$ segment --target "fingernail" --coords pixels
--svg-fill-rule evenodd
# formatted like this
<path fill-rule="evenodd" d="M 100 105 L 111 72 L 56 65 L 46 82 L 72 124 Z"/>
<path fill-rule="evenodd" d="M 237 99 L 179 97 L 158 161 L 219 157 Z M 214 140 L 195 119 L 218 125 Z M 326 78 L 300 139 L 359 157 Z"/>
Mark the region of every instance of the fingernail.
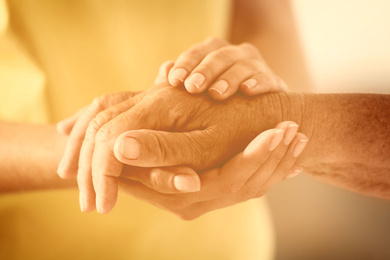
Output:
<path fill-rule="evenodd" d="M 228 82 L 225 80 L 220 80 L 215 84 L 214 85 L 214 86 L 209 89 L 212 90 L 213 90 L 217 92 L 221 95 L 223 95 L 226 91 L 228 88 Z"/>
<path fill-rule="evenodd" d="M 139 151 L 140 147 L 138 142 L 137 139 L 130 137 L 125 137 L 121 143 L 119 150 L 122 156 L 128 159 L 132 159 L 133 160 L 138 159 L 139 155 Z"/>
<path fill-rule="evenodd" d="M 286 179 L 290 179 L 295 177 L 301 173 L 303 169 L 302 167 L 295 169 L 294 171 L 286 176 Z"/>
<path fill-rule="evenodd" d="M 179 174 L 174 177 L 173 183 L 176 189 L 180 191 L 187 192 L 193 192 L 200 191 L 200 185 L 197 178 L 193 176 L 186 174 Z"/>
<path fill-rule="evenodd" d="M 258 81 L 254 79 L 251 79 L 247 80 L 241 84 L 245 85 L 250 89 L 254 88 L 256 86 L 257 82 Z"/>
<path fill-rule="evenodd" d="M 269 146 L 269 151 L 272 151 L 279 145 L 283 138 L 284 130 L 279 129 L 277 130 L 276 130 L 273 136 L 270 141 Z"/>
<path fill-rule="evenodd" d="M 284 141 L 285 145 L 289 145 L 294 138 L 297 132 L 299 126 L 296 124 L 290 124 L 287 129 L 284 139 Z"/>
<path fill-rule="evenodd" d="M 186 87 L 188 85 L 193 85 L 197 88 L 200 88 L 203 84 L 205 80 L 205 78 L 202 74 L 198 73 L 195 73 L 186 80 L 185 83 Z"/>
<path fill-rule="evenodd" d="M 293 151 L 293 157 L 296 158 L 301 154 L 307 143 L 308 139 L 302 139 L 300 140 L 299 140 L 295 147 Z"/>
<path fill-rule="evenodd" d="M 170 77 L 170 83 L 173 85 L 178 85 L 183 82 L 185 77 L 186 77 L 187 73 L 187 71 L 186 70 L 182 68 L 178 68 L 173 71 Z M 173 83 L 175 84 L 172 84 Z"/>

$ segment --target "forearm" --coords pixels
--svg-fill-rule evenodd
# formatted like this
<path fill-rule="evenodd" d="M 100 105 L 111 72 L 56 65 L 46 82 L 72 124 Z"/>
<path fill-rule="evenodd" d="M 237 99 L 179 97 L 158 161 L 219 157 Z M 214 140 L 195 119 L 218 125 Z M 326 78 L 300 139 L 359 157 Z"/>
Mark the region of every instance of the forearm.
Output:
<path fill-rule="evenodd" d="M 300 164 L 304 166 L 305 172 L 327 182 L 358 192 L 380 197 L 390 198 L 390 95 L 368 94 L 304 94 L 280 93 L 275 95 L 275 102 L 279 104 L 283 112 L 282 120 L 292 120 L 300 124 L 302 132 L 310 138 L 308 144 L 300 158 Z"/>
<path fill-rule="evenodd" d="M 59 188 L 76 187 L 75 180 L 63 180 L 58 177 L 56 173 L 57 166 L 62 154 L 66 141 L 66 137 L 59 135 L 54 126 L 43 126 L 22 124 L 0 123 L 0 193 L 30 190 Z"/>

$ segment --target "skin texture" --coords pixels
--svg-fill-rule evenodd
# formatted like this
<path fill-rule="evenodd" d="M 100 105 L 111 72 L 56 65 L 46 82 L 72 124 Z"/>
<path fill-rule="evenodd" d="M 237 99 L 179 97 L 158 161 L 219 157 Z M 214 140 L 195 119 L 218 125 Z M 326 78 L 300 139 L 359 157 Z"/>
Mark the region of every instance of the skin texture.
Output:
<path fill-rule="evenodd" d="M 300 130 L 310 140 L 296 162 L 296 171 L 301 166 L 305 168 L 305 172 L 328 183 L 364 194 L 390 199 L 390 167 L 388 159 L 390 152 L 390 118 L 388 114 L 390 99 L 390 95 L 360 94 L 312 94 L 273 93 L 254 98 L 243 98 L 267 106 L 262 117 L 264 125 L 267 120 L 272 120 L 279 110 L 282 120 L 289 118 L 300 125 Z M 65 137 L 56 134 L 54 127 L 10 124 L 1 124 L 2 151 L 1 178 L 2 192 L 7 191 L 73 187 L 74 181 L 65 181 L 55 178 L 54 171 L 66 141 Z M 259 193 L 245 189 L 232 188 L 232 183 L 237 183 L 237 179 L 220 174 L 217 182 L 209 182 L 203 177 L 209 174 L 199 175 L 202 185 L 216 185 L 214 191 L 221 191 L 220 195 L 238 194 L 235 201 L 234 195 L 226 196 L 225 204 L 219 204 L 217 199 L 212 203 L 202 203 L 202 208 L 197 203 L 213 197 L 197 197 L 196 192 L 193 197 L 186 195 L 181 197 L 169 191 L 173 187 L 159 187 L 154 185 L 161 182 L 153 182 L 147 172 L 141 178 L 138 170 L 143 168 L 125 168 L 129 171 L 123 171 L 118 180 L 132 194 L 171 211 L 185 219 L 192 219 L 213 209 L 239 201 L 249 197 L 249 194 L 260 194 L 264 187 L 257 186 Z M 123 138 L 143 131 L 133 131 L 121 133 L 121 137 L 114 140 L 112 149 L 121 145 Z M 169 161 L 179 161 L 184 159 L 177 153 L 171 153 L 172 158 L 165 157 Z M 147 147 L 150 137 L 138 140 Z M 169 143 L 160 142 L 162 149 L 170 149 Z M 141 161 L 131 160 L 132 167 L 136 167 Z M 249 173 L 236 175 L 255 176 L 251 167 Z M 196 155 L 201 158 L 201 152 L 190 155 L 197 161 Z M 182 169 L 173 170 L 174 174 L 183 173 Z M 185 149 L 187 143 L 174 149 Z M 139 181 L 123 181 L 123 177 Z M 150 167 L 158 161 L 150 160 Z M 298 141 L 292 141 L 291 146 L 296 146 Z M 270 160 L 281 160 L 279 155 Z M 178 201 L 183 201 L 178 207 L 174 207 Z M 285 169 L 284 176 L 289 174 Z M 119 153 L 118 159 L 123 160 Z M 175 88 L 169 88 L 168 93 Z M 158 153 L 160 149 L 153 149 Z M 170 168 L 163 168 L 165 172 Z M 229 179 L 234 181 L 229 184 Z M 197 108 L 191 105 L 191 109 Z"/>
<path fill-rule="evenodd" d="M 275 125 L 276 117 L 269 126 L 264 126 L 260 120 L 250 126 L 249 122 L 256 122 L 254 118 L 261 118 L 263 109 L 259 109 L 259 102 L 249 102 L 247 98 L 240 96 L 222 103 L 217 103 L 213 101 L 206 95 L 194 97 L 181 88 L 176 88 L 162 84 L 102 112 L 88 124 L 86 131 L 73 132 L 75 142 L 69 142 L 68 146 L 81 147 L 80 153 L 79 170 L 77 175 L 80 188 L 82 207 L 88 210 L 94 205 L 94 193 L 96 192 L 97 205 L 103 208 L 112 208 L 116 199 L 117 182 L 116 178 L 120 175 L 123 165 L 116 160 L 113 154 L 115 139 L 125 131 L 133 129 L 155 129 L 161 132 L 156 132 L 145 130 L 135 132 L 131 139 L 147 138 L 151 142 L 141 148 L 137 161 L 139 167 L 185 165 L 197 170 L 204 170 L 223 163 L 243 149 L 256 134 Z M 59 171 L 62 176 L 71 176 L 77 173 L 68 171 L 78 159 L 76 153 L 65 153 Z M 165 149 L 161 142 L 169 145 L 171 149 Z M 173 135 L 165 131 L 175 131 L 180 132 Z M 258 111 L 258 114 L 252 113 L 248 115 L 247 111 Z M 161 146 L 164 150 L 154 149 Z M 178 153 L 180 157 L 171 157 Z M 80 141 L 85 134 L 85 138 L 81 143 Z M 97 209 L 103 212 L 107 210 Z"/>
<path fill-rule="evenodd" d="M 259 135 L 240 153 L 221 167 L 198 173 L 187 167 L 143 168 L 125 165 L 118 181 L 123 190 L 131 195 L 170 211 L 183 219 L 191 220 L 210 211 L 261 196 L 274 185 L 299 173 L 303 169 L 296 162 L 297 158 L 294 153 L 300 140 L 308 140 L 303 134 L 297 133 L 298 127 L 294 122 L 287 121 L 277 125 L 275 129 L 267 130 Z M 57 177 L 54 170 L 65 147 L 66 137 L 57 133 L 53 126 L 0 123 L 0 142 L 6 144 L 7 151 L 0 149 L 0 156 L 2 160 L 0 167 L 0 191 L 4 193 L 45 189 L 76 188 L 74 179 L 64 180 Z M 198 177 L 198 183 L 202 182 L 202 188 L 198 192 L 188 193 L 183 193 L 175 188 L 171 180 L 183 173 Z"/>
<path fill-rule="evenodd" d="M 123 166 L 117 160 L 132 166 L 151 167 L 186 165 L 197 170 L 208 169 L 226 162 L 230 158 L 241 151 L 256 134 L 272 127 L 276 121 L 291 120 L 301 125 L 301 130 L 311 140 L 299 163 L 310 173 L 327 181 L 340 186 L 375 196 L 388 197 L 388 163 L 385 155 L 389 153 L 388 113 L 389 96 L 383 95 L 355 94 L 324 95 L 318 94 L 271 93 L 266 95 L 249 98 L 238 95 L 222 103 L 212 101 L 206 96 L 192 96 L 183 89 L 161 84 L 101 113 L 89 124 L 83 144 L 68 144 L 81 146 L 80 169 L 78 175 L 83 207 L 89 210 L 94 208 L 95 192 L 98 212 L 106 213 L 115 205 L 117 180 Z M 65 155 L 63 161 L 77 161 L 72 154 Z M 381 125 L 374 131 L 369 125 Z M 358 130 L 351 127 L 359 124 Z M 371 142 L 363 142 L 367 137 Z M 367 125 L 360 122 L 363 118 Z M 343 147 L 335 151 L 334 147 Z M 366 178 L 369 171 L 371 178 Z M 363 186 L 368 181 L 372 184 Z M 338 164 L 343 165 L 334 169 Z M 373 117 L 370 111 L 375 112 Z M 376 139 L 377 135 L 383 138 Z M 83 136 L 84 132 L 77 134 Z"/>
<path fill-rule="evenodd" d="M 240 89 L 243 94 L 250 96 L 275 91 L 287 90 L 287 87 L 281 79 L 273 73 L 261 56 L 258 49 L 250 43 L 243 43 L 239 45 L 232 45 L 223 40 L 214 38 L 210 38 L 205 41 L 191 47 L 180 55 L 177 60 L 163 63 L 155 82 L 162 83 L 167 81 L 173 86 L 179 87 L 184 85 L 189 93 L 197 94 L 208 90 L 209 95 L 216 100 L 224 100 L 231 96 Z"/>

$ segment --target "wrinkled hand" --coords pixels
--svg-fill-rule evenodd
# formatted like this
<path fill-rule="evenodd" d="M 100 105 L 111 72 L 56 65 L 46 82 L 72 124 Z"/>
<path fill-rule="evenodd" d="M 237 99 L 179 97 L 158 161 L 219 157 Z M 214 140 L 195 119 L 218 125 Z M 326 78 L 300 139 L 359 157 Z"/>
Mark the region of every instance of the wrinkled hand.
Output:
<path fill-rule="evenodd" d="M 208 90 L 210 96 L 216 100 L 224 100 L 236 93 L 239 89 L 246 95 L 251 96 L 273 91 L 280 91 L 287 90 L 286 84 L 269 68 L 256 47 L 249 43 L 243 43 L 239 45 L 232 45 L 223 40 L 214 38 L 210 38 L 205 41 L 193 46 L 181 54 L 175 62 L 169 61 L 162 64 L 155 82 L 157 84 L 167 81 L 173 86 L 179 86 L 184 85 L 189 93 L 197 94 Z"/>
<path fill-rule="evenodd" d="M 95 198 L 98 212 L 102 213 L 109 212 L 115 204 L 117 196 L 118 179 L 123 169 L 123 164 L 116 159 L 113 152 L 115 141 L 122 133 L 123 142 L 118 143 L 126 146 L 116 146 L 116 156 L 127 164 L 135 166 L 150 167 L 184 165 L 197 170 L 202 170 L 220 165 L 239 152 L 259 133 L 281 121 L 281 112 L 276 112 L 272 114 L 264 112 L 269 104 L 266 96 L 247 98 L 240 96 L 236 96 L 223 103 L 214 102 L 204 95 L 192 96 L 182 89 L 169 86 L 163 84 L 152 88 L 105 110 L 92 119 L 90 115 L 86 116 L 81 123 L 77 122 L 70 136 L 67 148 L 59 169 L 59 174 L 63 176 L 75 175 L 78 167 L 77 177 L 80 191 L 80 203 L 83 211 L 93 210 L 95 206 Z"/>
<path fill-rule="evenodd" d="M 267 130 L 259 135 L 240 153 L 230 160 L 220 168 L 216 168 L 199 173 L 202 188 L 199 192 L 182 194 L 165 194 L 156 192 L 156 187 L 148 188 L 138 182 L 131 180 L 136 176 L 149 176 L 149 168 L 137 168 L 125 166 L 119 182 L 123 189 L 134 196 L 145 200 L 157 206 L 170 211 L 184 219 L 191 220 L 213 210 L 226 207 L 251 199 L 261 197 L 273 186 L 287 178 L 291 178 L 300 173 L 303 168 L 296 163 L 296 159 L 303 150 L 307 142 L 307 137 L 301 133 L 297 133 L 298 125 L 287 121 L 277 125 L 275 129 Z M 158 170 L 165 177 L 163 181 L 154 183 L 164 184 L 169 177 L 184 170 L 177 167 L 166 167 Z M 124 139 L 118 139 L 117 143 L 122 141 Z M 186 171 L 192 171 L 188 167 Z"/>

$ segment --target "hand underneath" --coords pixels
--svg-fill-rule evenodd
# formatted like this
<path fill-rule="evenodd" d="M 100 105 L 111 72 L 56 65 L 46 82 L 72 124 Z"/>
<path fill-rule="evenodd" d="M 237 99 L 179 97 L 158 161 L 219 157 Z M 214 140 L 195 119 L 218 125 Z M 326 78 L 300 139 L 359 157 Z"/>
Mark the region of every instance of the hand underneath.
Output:
<path fill-rule="evenodd" d="M 117 193 L 118 179 L 123 169 L 123 164 L 114 157 L 114 147 L 115 141 L 121 133 L 125 146 L 116 147 L 117 156 L 123 162 L 129 165 L 145 167 L 154 167 L 184 165 L 197 170 L 203 170 L 220 165 L 244 149 L 247 144 L 259 133 L 270 128 L 278 122 L 282 121 L 281 112 L 274 109 L 275 114 L 264 113 L 271 104 L 267 96 L 260 96 L 249 99 L 241 96 L 236 96 L 222 103 L 214 102 L 204 95 L 192 96 L 182 89 L 161 84 L 109 108 L 99 113 L 91 122 L 88 116 L 79 118 L 86 121 L 76 123 L 83 127 L 73 129 L 59 171 L 62 176 L 75 176 L 78 167 L 77 175 L 80 191 L 80 201 L 83 211 L 89 211 L 94 209 L 96 203 L 98 211 L 102 213 L 109 212 L 115 204 Z"/>
<path fill-rule="evenodd" d="M 199 192 L 181 194 L 170 194 L 157 192 L 154 185 L 148 187 L 134 180 L 138 176 L 150 176 L 150 168 L 139 168 L 135 171 L 133 167 L 125 166 L 118 182 L 124 190 L 136 197 L 147 201 L 157 206 L 172 212 L 185 220 L 191 220 L 213 210 L 226 207 L 251 199 L 261 197 L 273 186 L 287 178 L 291 178 L 297 175 L 303 168 L 296 163 L 297 158 L 306 145 L 307 137 L 301 133 L 297 133 L 298 125 L 287 121 L 277 125 L 275 129 L 267 130 L 256 137 L 244 150 L 221 167 L 199 172 L 200 181 L 202 185 Z M 163 185 L 170 182 L 179 173 L 185 171 L 189 173 L 194 171 L 187 167 L 166 167 L 154 169 L 157 181 L 151 183 Z M 123 142 L 123 138 L 118 138 L 117 142 Z M 189 183 L 184 181 L 185 185 Z"/>
<path fill-rule="evenodd" d="M 236 93 L 239 89 L 246 95 L 251 96 L 274 91 L 283 91 L 287 90 L 287 86 L 268 66 L 257 49 L 252 44 L 246 43 L 238 45 L 232 45 L 222 40 L 214 38 L 210 38 L 205 41 L 193 46 L 181 54 L 175 62 L 169 61 L 162 64 L 155 82 L 157 84 L 168 81 L 173 86 L 185 86 L 189 93 L 197 94 L 208 90 L 210 96 L 216 100 L 224 100 Z"/>

